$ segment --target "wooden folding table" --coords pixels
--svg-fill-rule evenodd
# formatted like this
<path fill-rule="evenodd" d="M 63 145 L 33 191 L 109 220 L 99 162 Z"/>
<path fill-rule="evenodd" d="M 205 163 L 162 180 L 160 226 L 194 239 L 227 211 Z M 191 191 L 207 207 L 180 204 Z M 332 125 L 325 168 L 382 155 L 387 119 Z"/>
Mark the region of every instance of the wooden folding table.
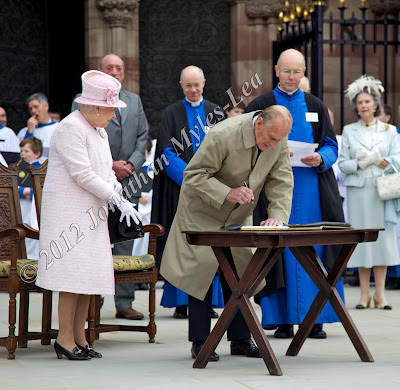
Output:
<path fill-rule="evenodd" d="M 343 272 L 349 259 L 358 243 L 377 241 L 379 229 L 355 229 L 350 228 L 334 230 L 301 230 L 283 229 L 271 231 L 184 231 L 190 245 L 211 246 L 226 280 L 231 290 L 232 294 L 221 315 L 193 364 L 193 368 L 205 368 L 211 355 L 216 348 L 238 310 L 240 310 L 259 349 L 262 357 L 271 375 L 282 375 L 282 371 L 249 299 L 258 286 L 269 272 L 285 248 L 289 248 L 318 288 L 319 291 L 306 316 L 288 349 L 286 355 L 296 357 L 328 299 L 339 318 L 362 361 L 367 362 L 373 362 L 372 356 L 349 314 L 335 287 Z M 243 275 L 239 279 L 231 260 L 230 247 L 252 247 L 257 248 Z M 328 273 L 314 249 L 314 245 L 332 245 L 343 244 L 341 249 L 332 267 Z"/>

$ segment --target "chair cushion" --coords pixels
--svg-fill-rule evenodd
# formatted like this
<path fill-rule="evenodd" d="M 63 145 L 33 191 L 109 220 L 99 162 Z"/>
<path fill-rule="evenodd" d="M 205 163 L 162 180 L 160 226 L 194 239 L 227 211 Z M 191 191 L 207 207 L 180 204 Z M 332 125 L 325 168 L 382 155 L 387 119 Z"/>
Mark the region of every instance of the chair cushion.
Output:
<path fill-rule="evenodd" d="M 134 271 L 147 270 L 155 266 L 155 261 L 152 255 L 135 256 L 113 255 L 114 272 Z M 22 259 L 17 259 L 17 276 L 27 279 L 37 276 L 38 260 Z M 0 278 L 7 278 L 10 274 L 11 261 L 4 260 L 6 261 L 0 261 Z"/>
<path fill-rule="evenodd" d="M 35 278 L 37 274 L 38 260 L 24 259 L 17 259 L 17 275 L 26 281 L 30 281 L 30 279 Z M 11 260 L 4 260 L 0 262 L 0 278 L 6 278 L 10 276 Z"/>
<path fill-rule="evenodd" d="M 113 255 L 113 259 L 114 269 L 115 272 L 149 270 L 155 266 L 155 260 L 153 256 L 149 254 L 145 255 L 135 256 Z"/>

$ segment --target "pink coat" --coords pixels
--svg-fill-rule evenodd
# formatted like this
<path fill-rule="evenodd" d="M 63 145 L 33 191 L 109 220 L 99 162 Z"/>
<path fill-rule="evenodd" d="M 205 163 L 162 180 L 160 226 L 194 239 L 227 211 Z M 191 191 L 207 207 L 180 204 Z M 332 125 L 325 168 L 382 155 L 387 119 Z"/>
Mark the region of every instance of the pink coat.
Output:
<path fill-rule="evenodd" d="M 112 167 L 112 159 L 107 134 L 104 129 L 100 133 L 88 124 L 80 112 L 76 110 L 60 122 L 52 136 L 50 146 L 49 164 L 44 185 L 41 214 L 38 275 L 36 284 L 48 290 L 87 294 L 113 295 L 115 291 L 113 265 L 106 215 L 107 201 L 113 190 L 112 181 L 116 180 Z"/>

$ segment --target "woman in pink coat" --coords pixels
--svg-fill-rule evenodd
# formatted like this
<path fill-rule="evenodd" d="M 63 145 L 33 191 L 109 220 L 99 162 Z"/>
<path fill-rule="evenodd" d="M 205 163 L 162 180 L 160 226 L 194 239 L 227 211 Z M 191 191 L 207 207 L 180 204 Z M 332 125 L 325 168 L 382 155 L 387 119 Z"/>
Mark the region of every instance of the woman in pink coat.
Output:
<path fill-rule="evenodd" d="M 107 134 L 104 128 L 115 116 L 115 108 L 127 106 L 118 97 L 121 86 L 120 82 L 107 74 L 96 71 L 87 71 L 82 76 L 82 95 L 76 99 L 78 109 L 62 120 L 52 135 L 48 168 L 44 185 L 41 215 L 40 240 L 40 252 L 37 285 L 48 290 L 59 291 L 58 315 L 59 319 L 59 332 L 54 347 L 59 360 L 64 355 L 71 360 L 85 360 L 102 356 L 88 345 L 85 335 L 85 324 L 88 311 L 90 295 L 114 295 L 114 275 L 107 221 L 107 203 L 111 202 L 121 210 L 121 220 L 125 217 L 129 226 L 131 217 L 137 224 L 140 217 L 132 204 L 119 196 L 122 189 L 112 170 L 112 160 Z"/>

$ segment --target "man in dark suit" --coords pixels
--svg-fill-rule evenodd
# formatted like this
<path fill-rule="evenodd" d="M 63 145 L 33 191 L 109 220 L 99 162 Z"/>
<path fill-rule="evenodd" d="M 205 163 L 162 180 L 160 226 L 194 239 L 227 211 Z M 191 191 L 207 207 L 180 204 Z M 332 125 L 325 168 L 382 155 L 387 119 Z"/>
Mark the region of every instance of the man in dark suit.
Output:
<path fill-rule="evenodd" d="M 108 136 L 111 152 L 113 159 L 113 169 L 117 177 L 123 188 L 127 188 L 130 195 L 129 200 L 137 205 L 141 194 L 140 186 L 138 185 L 136 172 L 139 173 L 145 160 L 145 149 L 148 136 L 148 125 L 140 97 L 138 95 L 121 88 L 119 97 L 128 107 L 117 110 L 115 119 L 114 117 L 106 128 Z M 135 284 L 124 284 L 115 286 L 115 303 L 117 312 L 115 317 L 136 320 L 143 319 L 143 314 L 137 311 L 132 308 L 132 303 L 134 299 Z M 112 54 L 108 54 L 100 61 L 100 70 L 114 77 L 122 84 L 124 77 L 124 63 L 122 59 L 116 55 Z M 133 241 L 129 241 L 114 245 L 113 255 L 132 255 Z M 76 102 L 72 104 L 72 111 L 77 108 Z"/>

